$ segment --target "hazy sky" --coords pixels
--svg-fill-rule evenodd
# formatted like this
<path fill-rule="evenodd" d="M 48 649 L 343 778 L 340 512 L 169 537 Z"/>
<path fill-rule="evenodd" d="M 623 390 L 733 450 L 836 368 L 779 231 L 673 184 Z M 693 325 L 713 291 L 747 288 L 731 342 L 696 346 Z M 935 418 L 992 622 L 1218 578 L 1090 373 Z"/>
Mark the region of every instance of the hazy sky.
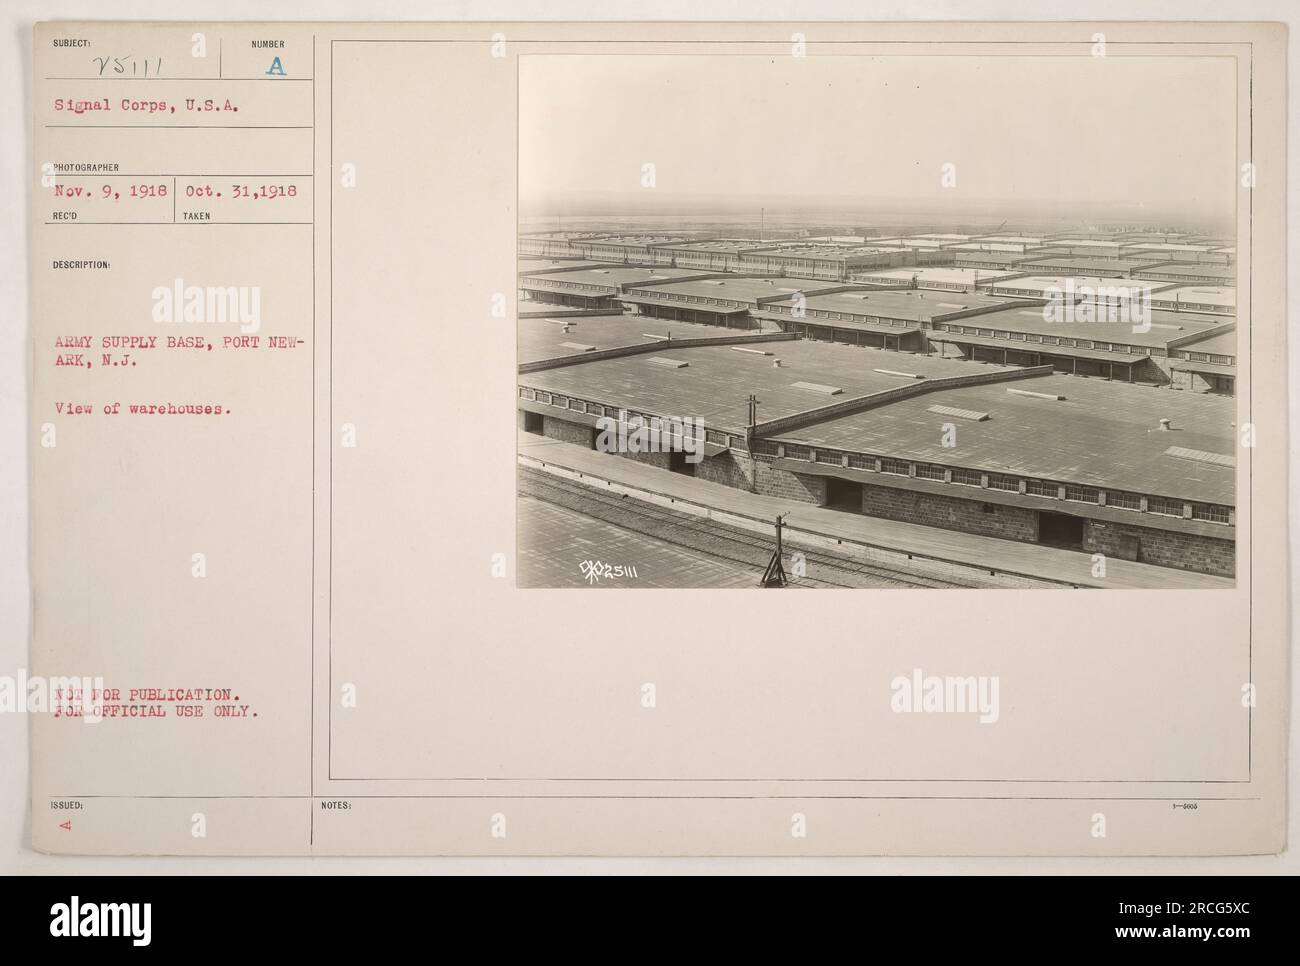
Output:
<path fill-rule="evenodd" d="M 1082 204 L 1194 219 L 1231 217 L 1236 194 L 1234 62 L 1225 58 L 1111 56 L 1093 57 L 626 56 L 608 55 L 538 56 L 520 59 L 520 195 L 526 210 L 542 213 L 592 203 L 653 207 L 651 194 L 746 199 L 840 196 L 933 207 L 1011 200 L 1069 206 Z M 657 186 L 651 193 L 639 185 L 644 162 L 654 162 Z M 957 188 L 941 187 L 943 164 L 956 165 Z"/>

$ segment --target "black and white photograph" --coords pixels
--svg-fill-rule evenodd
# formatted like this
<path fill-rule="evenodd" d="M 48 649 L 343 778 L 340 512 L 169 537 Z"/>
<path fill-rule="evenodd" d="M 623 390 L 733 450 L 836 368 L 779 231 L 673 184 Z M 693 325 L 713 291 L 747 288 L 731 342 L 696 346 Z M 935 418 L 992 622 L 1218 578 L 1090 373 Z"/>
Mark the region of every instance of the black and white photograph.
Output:
<path fill-rule="evenodd" d="M 1214 589 L 1234 586 L 1236 449 L 1248 427 L 1236 424 L 1238 262 L 1235 242 L 1236 90 L 1230 61 L 1211 57 L 1113 57 L 1100 37 L 1086 56 L 805 56 L 797 36 L 785 56 L 541 56 L 521 59 L 518 274 L 519 586 L 533 587 L 1078 588 Z"/>

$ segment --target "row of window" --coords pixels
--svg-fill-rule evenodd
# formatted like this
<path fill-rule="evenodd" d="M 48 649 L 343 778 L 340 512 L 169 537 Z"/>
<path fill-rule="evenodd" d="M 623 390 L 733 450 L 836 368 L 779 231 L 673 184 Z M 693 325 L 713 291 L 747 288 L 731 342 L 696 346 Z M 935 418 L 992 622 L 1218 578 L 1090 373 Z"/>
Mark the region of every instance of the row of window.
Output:
<path fill-rule="evenodd" d="M 546 288 L 566 290 L 573 290 L 609 294 L 609 289 L 618 287 L 611 285 L 604 285 L 525 276 L 521 283 L 521 288 Z"/>
<path fill-rule="evenodd" d="M 1020 332 L 1016 331 L 989 329 L 959 324 L 906 320 L 808 308 L 802 313 L 806 318 L 834 321 L 853 321 L 901 327 L 919 326 L 937 331 L 971 335 L 979 337 L 1071 348 L 1089 349 L 1134 355 L 1164 357 L 1168 354 L 1164 348 Z M 1212 362 L 1228 365 L 1233 364 L 1233 357 L 1198 353 L 1177 353 L 1178 357 L 1193 361 Z M 792 306 L 766 305 L 762 308 L 784 315 L 796 315 Z"/>
<path fill-rule="evenodd" d="M 1188 350 L 1175 351 L 1175 357 L 1183 360 L 1224 365 L 1232 365 L 1236 361 L 1233 356 L 1202 352 L 1196 352 Z"/>
<path fill-rule="evenodd" d="M 728 307 L 736 307 L 746 304 L 741 301 L 693 295 L 689 296 L 678 293 L 662 292 L 651 289 L 632 289 L 628 294 L 659 301 L 665 301 L 717 305 Z"/>
<path fill-rule="evenodd" d="M 665 418 L 655 414 L 626 410 L 616 406 L 608 406 L 571 396 L 519 386 L 519 398 L 571 411 L 599 417 L 617 417 L 621 410 L 626 414 L 626 423 L 630 426 L 649 424 L 652 420 Z M 716 430 L 705 429 L 705 441 L 743 451 L 747 449 L 745 437 Z"/>
<path fill-rule="evenodd" d="M 798 318 L 803 317 L 828 320 L 878 324 L 896 327 L 911 327 L 921 324 L 915 321 L 817 309 L 805 309 L 800 313 L 796 313 L 795 308 L 791 306 L 772 304 L 766 304 L 760 307 L 778 314 L 787 315 Z"/>
<path fill-rule="evenodd" d="M 982 337 L 1024 342 L 1037 344 L 1100 350 L 1130 354 L 1163 357 L 1167 352 L 1161 347 L 1140 346 L 1118 343 L 991 329 L 948 323 L 936 323 L 932 326 L 935 330 Z"/>
<path fill-rule="evenodd" d="M 1023 492 L 1030 495 L 1079 503 L 1142 511 L 1144 498 L 1137 494 L 1106 489 L 1104 502 L 1101 488 L 993 473 L 986 474 L 966 468 L 951 468 L 936 464 L 917 462 L 890 457 L 874 457 L 861 454 L 848 454 L 848 464 L 851 468 L 975 487 L 983 487 L 987 478 L 987 488 L 1010 492 Z M 1146 497 L 1146 512 L 1180 518 L 1186 517 L 1185 507 L 1191 505 L 1191 519 L 1222 524 L 1231 523 L 1231 508 L 1219 505 L 1194 503 L 1159 497 Z M 789 459 L 808 460 L 831 465 L 843 465 L 843 454 L 837 451 L 821 449 L 799 444 L 785 444 L 782 456 Z M 755 441 L 754 455 L 778 456 L 778 445 L 766 441 Z"/>
<path fill-rule="evenodd" d="M 792 443 L 782 445 L 770 440 L 756 439 L 751 453 L 756 457 L 783 458 L 841 466 L 846 455 L 849 468 L 975 487 L 984 487 L 1009 492 L 1023 492 L 1030 495 L 1181 518 L 1186 516 L 1185 507 L 1191 505 L 1191 519 L 1227 525 L 1231 523 L 1231 508 L 1220 505 L 1195 503 L 1155 496 L 1145 497 L 1125 491 L 1106 490 L 1103 505 L 1101 488 L 1016 476 L 900 459 L 837 451 Z M 561 394 L 519 387 L 520 398 L 567 410 L 596 416 L 617 415 L 620 409 Z M 741 451 L 746 451 L 745 436 L 706 429 L 706 441 Z M 626 415 L 630 426 L 662 417 L 628 410 Z"/>

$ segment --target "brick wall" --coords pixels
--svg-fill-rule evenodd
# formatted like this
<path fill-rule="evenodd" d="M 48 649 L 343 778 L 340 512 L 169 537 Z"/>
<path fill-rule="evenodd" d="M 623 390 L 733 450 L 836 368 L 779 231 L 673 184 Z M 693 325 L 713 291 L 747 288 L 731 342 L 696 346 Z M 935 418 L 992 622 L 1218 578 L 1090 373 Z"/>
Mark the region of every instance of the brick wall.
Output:
<path fill-rule="evenodd" d="M 695 474 L 697 478 L 765 495 L 783 497 L 823 506 L 826 501 L 826 478 L 795 473 L 773 467 L 770 459 L 757 459 L 730 450 L 714 457 L 705 459 L 697 465 Z"/>
<path fill-rule="evenodd" d="M 1090 521 L 1084 528 L 1084 547 L 1087 551 L 1157 565 L 1227 577 L 1235 577 L 1235 541 L 1120 524 Z"/>
<path fill-rule="evenodd" d="M 654 453 L 655 452 L 644 453 L 616 452 L 612 454 L 667 470 L 670 469 L 672 454 L 668 452 Z"/>
<path fill-rule="evenodd" d="M 728 450 L 714 457 L 703 459 L 696 467 L 697 478 L 742 490 L 752 490 L 754 476 L 753 461 L 747 456 Z"/>
<path fill-rule="evenodd" d="M 548 437 L 594 449 L 595 429 L 549 416 L 543 416 L 543 434 Z"/>
<path fill-rule="evenodd" d="M 769 461 L 760 458 L 749 460 L 753 464 L 755 492 L 765 495 L 789 498 L 819 505 L 826 504 L 826 481 L 824 477 L 799 474 L 775 468 Z"/>
<path fill-rule="evenodd" d="M 948 497 L 863 484 L 863 512 L 871 516 L 1029 542 L 1037 541 L 1037 519 L 1034 511 L 1022 508 L 980 503 L 974 500 Z"/>

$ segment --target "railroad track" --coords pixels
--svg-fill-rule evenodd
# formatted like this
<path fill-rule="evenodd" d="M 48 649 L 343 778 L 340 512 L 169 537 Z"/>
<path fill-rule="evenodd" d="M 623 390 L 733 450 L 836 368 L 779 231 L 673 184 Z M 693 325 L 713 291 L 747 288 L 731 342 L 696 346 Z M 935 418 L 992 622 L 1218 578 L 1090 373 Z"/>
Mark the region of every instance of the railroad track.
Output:
<path fill-rule="evenodd" d="M 773 541 L 746 530 L 715 520 L 703 519 L 592 485 L 520 466 L 518 492 L 669 544 L 754 570 L 757 577 L 767 563 L 773 550 Z M 792 587 L 909 587 L 932 588 L 990 586 L 975 575 L 967 581 L 834 555 L 798 544 L 797 539 L 786 544 L 804 555 L 809 576 L 792 579 Z"/>

